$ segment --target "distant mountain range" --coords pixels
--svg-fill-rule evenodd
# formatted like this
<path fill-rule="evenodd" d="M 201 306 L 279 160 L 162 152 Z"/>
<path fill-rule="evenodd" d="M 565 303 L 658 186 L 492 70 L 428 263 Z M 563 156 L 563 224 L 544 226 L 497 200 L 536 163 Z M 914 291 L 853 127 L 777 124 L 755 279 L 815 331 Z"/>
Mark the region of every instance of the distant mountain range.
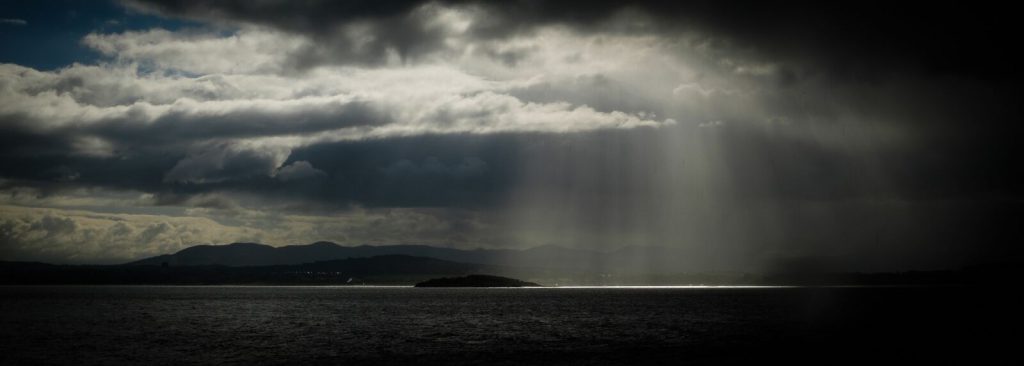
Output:
<path fill-rule="evenodd" d="M 224 245 L 199 245 L 187 248 L 172 254 L 162 255 L 131 262 L 125 265 L 159 265 L 180 266 L 214 265 L 235 266 L 256 266 L 291 265 L 339 259 L 397 255 L 425 257 L 464 263 L 565 270 L 610 271 L 644 271 L 669 272 L 678 271 L 679 262 L 663 247 L 628 247 L 611 252 L 603 252 L 565 248 L 556 246 L 542 246 L 521 250 L 483 249 L 465 250 L 424 245 L 344 246 L 329 242 L 317 242 L 306 245 L 293 245 L 278 247 L 255 243 L 236 243 Z"/>
<path fill-rule="evenodd" d="M 173 254 L 162 255 L 127 263 L 127 265 L 161 265 L 165 263 L 172 266 L 218 265 L 233 266 L 251 266 L 290 265 L 350 258 L 363 258 L 386 255 L 401 255 L 425 257 L 452 261 L 472 263 L 491 263 L 490 259 L 498 255 L 497 251 L 469 251 L 420 245 L 360 246 L 348 247 L 329 242 L 317 242 L 306 245 L 291 245 L 279 247 L 255 243 L 235 243 L 223 245 L 198 245 L 183 249 Z"/>
<path fill-rule="evenodd" d="M 197 245 L 179 251 L 118 265 L 61 265 L 21 262 L 0 262 L 0 283 L 15 284 L 348 284 L 352 281 L 369 284 L 409 284 L 439 276 L 462 276 L 474 274 L 501 275 L 553 283 L 606 283 L 613 279 L 609 274 L 641 276 L 659 272 L 666 273 L 679 272 L 679 264 L 661 248 L 629 247 L 611 252 L 580 250 L 554 246 L 543 246 L 521 250 L 499 250 L 485 249 L 465 250 L 424 245 L 344 246 L 329 242 L 317 242 L 311 244 L 276 247 L 257 243 L 236 243 L 221 245 Z M 647 281 L 653 279 L 634 277 L 634 281 Z"/>

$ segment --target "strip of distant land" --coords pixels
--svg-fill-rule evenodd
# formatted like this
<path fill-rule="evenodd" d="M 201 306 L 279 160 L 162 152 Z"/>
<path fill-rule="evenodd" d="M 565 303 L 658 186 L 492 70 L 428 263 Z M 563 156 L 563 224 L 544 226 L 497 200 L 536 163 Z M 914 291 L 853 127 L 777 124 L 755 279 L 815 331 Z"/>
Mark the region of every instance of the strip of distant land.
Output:
<path fill-rule="evenodd" d="M 949 270 L 866 273 L 830 271 L 826 268 L 796 268 L 767 271 L 683 271 L 668 262 L 654 262 L 643 266 L 621 265 L 615 262 L 638 263 L 635 248 L 608 253 L 593 252 L 553 247 L 542 247 L 525 250 L 463 250 L 416 245 L 370 246 L 347 247 L 325 242 L 279 247 L 248 243 L 213 246 L 207 245 L 196 246 L 171 254 L 148 258 L 119 265 L 66 265 L 31 262 L 0 261 L 0 285 L 100 285 L 104 284 L 177 285 L 412 285 L 435 278 L 480 275 L 504 276 L 552 286 L 631 286 L 640 285 L 681 286 L 878 286 L 987 285 L 1016 283 L 1021 266 L 1014 263 L 994 264 Z"/>

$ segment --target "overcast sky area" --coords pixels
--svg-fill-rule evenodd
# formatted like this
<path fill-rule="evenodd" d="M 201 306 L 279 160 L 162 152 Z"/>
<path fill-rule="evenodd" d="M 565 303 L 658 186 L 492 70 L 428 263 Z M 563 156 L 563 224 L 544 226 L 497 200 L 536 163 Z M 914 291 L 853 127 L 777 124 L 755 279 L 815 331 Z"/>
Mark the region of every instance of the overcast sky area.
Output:
<path fill-rule="evenodd" d="M 422 244 L 460 248 L 528 248 L 545 244 L 605 251 L 630 246 L 662 246 L 677 253 L 681 271 L 769 268 L 794 261 L 822 262 L 835 269 L 869 271 L 948 268 L 1019 258 L 1024 231 L 1019 65 L 1012 55 L 1020 38 L 1008 10 L 982 6 L 900 10 L 861 4 L 819 10 L 814 2 L 783 6 L 661 5 L 657 2 L 567 1 L 158 1 L 89 2 L 4 0 L 0 20 L 0 259 L 68 263 L 119 263 L 203 244 L 250 242 L 283 245 L 329 240 L 343 245 Z"/>

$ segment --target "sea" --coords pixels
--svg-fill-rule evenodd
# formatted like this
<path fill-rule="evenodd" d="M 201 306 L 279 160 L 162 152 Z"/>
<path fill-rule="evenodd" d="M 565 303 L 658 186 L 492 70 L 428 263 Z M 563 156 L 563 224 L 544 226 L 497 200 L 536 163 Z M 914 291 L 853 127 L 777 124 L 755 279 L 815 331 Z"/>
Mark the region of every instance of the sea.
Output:
<path fill-rule="evenodd" d="M 664 287 L 574 288 L 472 288 L 235 286 L 0 286 L 0 365 L 236 364 L 241 365 L 341 364 L 348 365 L 694 365 L 779 363 L 791 364 L 1021 364 L 1020 301 L 1012 289 L 976 287 Z"/>

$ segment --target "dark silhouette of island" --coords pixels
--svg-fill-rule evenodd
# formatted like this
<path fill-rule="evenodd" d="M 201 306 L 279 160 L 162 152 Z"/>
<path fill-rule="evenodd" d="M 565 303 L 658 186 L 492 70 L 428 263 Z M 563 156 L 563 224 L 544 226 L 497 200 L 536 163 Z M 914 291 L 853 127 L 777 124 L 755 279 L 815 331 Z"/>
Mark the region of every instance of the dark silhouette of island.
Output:
<path fill-rule="evenodd" d="M 322 241 L 305 245 L 292 245 L 277 247 L 255 243 L 235 243 L 223 245 L 197 245 L 173 253 L 138 260 L 125 265 L 150 265 L 191 266 L 206 265 L 249 266 L 294 265 L 319 261 L 350 258 L 360 258 L 389 255 L 402 255 L 433 258 L 455 262 L 508 266 L 520 266 L 527 264 L 533 268 L 565 270 L 585 270 L 599 268 L 606 270 L 639 272 L 646 271 L 663 272 L 672 271 L 679 267 L 678 258 L 684 257 L 667 248 L 628 246 L 607 252 L 568 248 L 552 245 L 546 245 L 521 250 L 499 249 L 460 249 L 411 244 L 374 246 L 370 245 L 344 246 L 335 243 Z"/>
<path fill-rule="evenodd" d="M 511 278 L 488 275 L 469 275 L 469 276 L 450 278 L 440 278 L 432 279 L 422 282 L 416 284 L 415 287 L 541 287 L 536 283 L 523 281 Z"/>

